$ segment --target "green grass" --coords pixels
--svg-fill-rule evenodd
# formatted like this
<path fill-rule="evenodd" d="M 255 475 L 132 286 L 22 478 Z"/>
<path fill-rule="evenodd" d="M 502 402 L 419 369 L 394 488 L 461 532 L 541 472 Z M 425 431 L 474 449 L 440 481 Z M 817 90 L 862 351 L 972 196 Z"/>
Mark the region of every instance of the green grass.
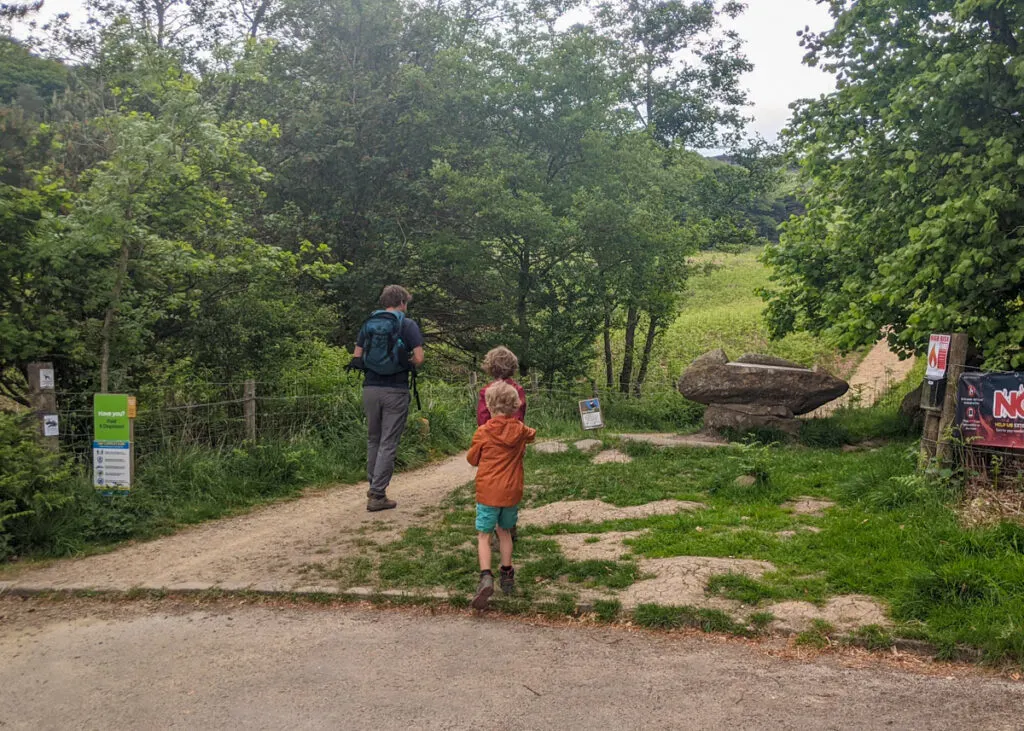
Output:
<path fill-rule="evenodd" d="M 640 626 L 658 629 L 698 628 L 705 632 L 718 632 L 745 635 L 749 634 L 747 628 L 734 620 L 726 613 L 718 610 L 685 606 L 667 606 L 656 604 L 641 604 L 633 611 L 633 621 Z"/>
<path fill-rule="evenodd" d="M 850 367 L 854 361 L 840 361 L 833 346 L 824 339 L 804 333 L 791 334 L 780 340 L 771 340 L 762 317 L 765 304 L 756 291 L 769 284 L 769 269 L 759 261 L 760 249 L 735 254 L 711 252 L 700 254 L 695 261 L 704 268 L 688 281 L 681 312 L 653 351 L 650 383 L 670 384 L 698 356 L 710 350 L 722 347 L 732 359 L 753 351 L 783 357 L 808 366 L 820 365 L 833 372 Z M 622 334 L 615 339 L 616 364 L 621 362 Z"/>
<path fill-rule="evenodd" d="M 563 525 L 521 529 L 516 554 L 523 606 L 556 606 L 567 595 L 587 588 L 611 593 L 643 578 L 634 559 L 614 561 L 571 561 L 550 537 L 557 533 L 644 530 L 629 546 L 635 556 L 651 558 L 696 555 L 767 560 L 777 567 L 757 580 L 730 573 L 711 578 L 706 591 L 760 608 L 743 627 L 723 615 L 692 608 L 644 606 L 633 614 L 637 623 L 654 627 L 696 626 L 715 631 L 755 631 L 769 624 L 772 602 L 796 599 L 821 605 L 837 594 L 865 594 L 880 598 L 889 607 L 896 626 L 891 636 L 864 631 L 861 644 L 882 646 L 893 637 L 925 638 L 949 654 L 964 645 L 981 649 L 988 657 L 1024 660 L 1024 527 L 1009 524 L 987 529 L 961 529 L 950 506 L 958 498 L 956 487 L 934 474 L 915 475 L 916 448 L 906 439 L 856 452 L 808 447 L 798 444 L 718 449 L 654 449 L 646 445 L 625 445 L 635 459 L 631 464 L 592 465 L 587 455 L 572 451 L 556 455 L 528 454 L 525 480 L 531 486 L 529 505 L 595 498 L 623 507 L 669 498 L 700 501 L 708 508 L 696 512 L 583 525 Z M 475 581 L 471 491 L 468 486 L 451 496 L 441 527 L 410 529 L 400 542 L 383 548 L 379 566 L 383 586 L 443 586 L 470 593 Z M 797 516 L 783 509 L 786 500 L 807 495 L 833 501 L 836 506 L 821 516 Z M 800 641 L 815 644 L 828 641 L 829 632 L 818 626 Z M 891 407 L 883 406 L 870 418 L 879 425 L 896 417 Z M 754 467 L 760 478 L 754 485 L 738 485 L 734 479 Z M 609 605 L 600 614 L 619 616 Z"/>

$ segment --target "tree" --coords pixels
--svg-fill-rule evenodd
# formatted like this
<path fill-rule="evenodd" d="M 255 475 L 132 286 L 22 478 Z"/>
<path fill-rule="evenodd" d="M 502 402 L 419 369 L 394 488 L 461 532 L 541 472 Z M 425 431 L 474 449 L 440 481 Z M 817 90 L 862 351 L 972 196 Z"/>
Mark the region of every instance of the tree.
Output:
<path fill-rule="evenodd" d="M 775 270 L 775 285 L 769 293 L 769 322 L 776 336 L 799 328 L 831 335 L 847 349 L 875 341 L 881 329 L 891 326 L 890 342 L 905 354 L 922 350 L 931 332 L 967 331 L 990 367 L 1024 366 L 1024 307 L 1021 303 L 1024 219 L 1024 131 L 1019 111 L 1024 105 L 1024 9 L 1018 4 L 997 1 L 935 0 L 904 2 L 890 1 L 878 3 L 833 2 L 834 29 L 804 38 L 809 50 L 806 61 L 836 74 L 838 91 L 800 104 L 789 136 L 806 185 L 807 214 L 787 224 L 780 245 L 769 250 L 767 260 Z"/>
<path fill-rule="evenodd" d="M 7 20 L 24 18 L 39 11 L 44 6 L 44 0 L 35 0 L 31 2 L 5 3 L 0 3 L 0 21 Z"/>
<path fill-rule="evenodd" d="M 660 141 L 693 148 L 712 147 L 733 138 L 745 123 L 739 111 L 746 103 L 746 95 L 740 84 L 740 76 L 753 68 L 742 52 L 742 42 L 735 31 L 721 29 L 721 16 L 734 18 L 744 10 L 744 3 L 728 0 L 720 4 L 714 0 L 614 0 L 599 4 L 597 16 L 602 26 L 616 41 L 614 60 L 622 85 L 622 101 L 633 114 L 635 125 L 650 131 Z"/>

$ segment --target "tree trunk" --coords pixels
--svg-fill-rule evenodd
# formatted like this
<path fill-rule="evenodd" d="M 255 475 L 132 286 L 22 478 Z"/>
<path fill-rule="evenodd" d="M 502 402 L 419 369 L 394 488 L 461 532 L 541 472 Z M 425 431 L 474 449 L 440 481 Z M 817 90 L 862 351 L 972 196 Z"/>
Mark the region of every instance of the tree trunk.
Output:
<path fill-rule="evenodd" d="M 627 313 L 622 367 L 619 379 L 619 391 L 629 396 L 633 369 L 635 336 L 639 318 L 638 308 L 631 304 L 628 308 Z"/>
<path fill-rule="evenodd" d="M 100 393 L 107 393 L 109 384 L 110 356 L 110 349 L 116 314 L 119 308 L 121 295 L 127 276 L 129 257 L 129 246 L 127 240 L 122 240 L 118 271 L 111 297 L 104 318 L 101 334 L 101 354 Z"/>
<path fill-rule="evenodd" d="M 524 248 L 519 255 L 520 271 L 519 269 L 516 309 L 517 327 L 520 343 L 520 370 L 523 376 L 528 375 L 531 366 L 530 337 L 527 302 L 530 289 L 530 260 L 529 251 Z"/>
<path fill-rule="evenodd" d="M 272 0 L 263 0 L 257 8 L 254 14 L 249 30 L 249 37 L 255 39 L 263 22 Z"/>
<path fill-rule="evenodd" d="M 659 322 L 658 318 L 651 315 L 640 365 L 634 389 L 634 396 L 640 397 L 642 387 L 647 376 L 651 355 L 656 337 Z"/>
<path fill-rule="evenodd" d="M 608 389 L 614 388 L 614 376 L 612 352 L 611 339 L 611 307 L 606 303 L 605 308 L 603 332 L 606 385 Z"/>

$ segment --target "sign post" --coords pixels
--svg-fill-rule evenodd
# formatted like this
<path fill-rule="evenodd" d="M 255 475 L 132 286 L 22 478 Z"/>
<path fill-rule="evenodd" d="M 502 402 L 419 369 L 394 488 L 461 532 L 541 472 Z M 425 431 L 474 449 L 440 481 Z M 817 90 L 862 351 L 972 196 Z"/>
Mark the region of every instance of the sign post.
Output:
<path fill-rule="evenodd" d="M 94 394 L 94 426 L 93 459 L 94 487 L 106 494 L 130 491 L 133 473 L 132 446 L 132 428 L 129 405 L 135 399 L 123 394 Z"/>
<path fill-rule="evenodd" d="M 57 411 L 55 373 L 52 363 L 30 363 L 27 370 L 29 386 L 29 402 L 39 421 L 39 430 L 38 434 L 41 441 L 47 448 L 57 452 L 59 446 L 59 417 Z"/>
<path fill-rule="evenodd" d="M 926 372 L 921 405 L 925 415 L 921 444 L 921 456 L 927 460 L 936 458 L 941 462 L 949 458 L 950 432 L 956 414 L 957 392 L 956 386 L 966 363 L 969 337 L 964 333 L 932 334 L 929 342 Z M 947 383 L 953 383 L 953 388 L 947 388 Z"/>

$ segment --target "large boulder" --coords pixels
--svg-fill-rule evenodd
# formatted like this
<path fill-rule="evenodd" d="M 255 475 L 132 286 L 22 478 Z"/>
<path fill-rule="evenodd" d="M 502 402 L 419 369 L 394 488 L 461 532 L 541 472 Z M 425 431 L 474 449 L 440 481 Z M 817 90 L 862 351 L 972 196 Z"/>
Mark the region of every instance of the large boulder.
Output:
<path fill-rule="evenodd" d="M 795 419 L 791 411 L 783 406 L 746 405 L 738 404 L 714 404 L 708 406 L 704 415 L 704 425 L 706 429 L 718 431 L 727 430 L 746 432 L 762 428 L 777 429 L 793 436 L 799 435 L 801 422 Z"/>
<path fill-rule="evenodd" d="M 766 356 L 744 356 L 745 362 L 730 362 L 725 352 L 719 349 L 705 354 L 694 361 L 678 381 L 678 389 L 687 399 L 708 405 L 755 405 L 784 407 L 796 415 L 808 413 L 846 393 L 850 387 L 846 382 L 823 371 L 811 370 L 791 362 Z"/>

